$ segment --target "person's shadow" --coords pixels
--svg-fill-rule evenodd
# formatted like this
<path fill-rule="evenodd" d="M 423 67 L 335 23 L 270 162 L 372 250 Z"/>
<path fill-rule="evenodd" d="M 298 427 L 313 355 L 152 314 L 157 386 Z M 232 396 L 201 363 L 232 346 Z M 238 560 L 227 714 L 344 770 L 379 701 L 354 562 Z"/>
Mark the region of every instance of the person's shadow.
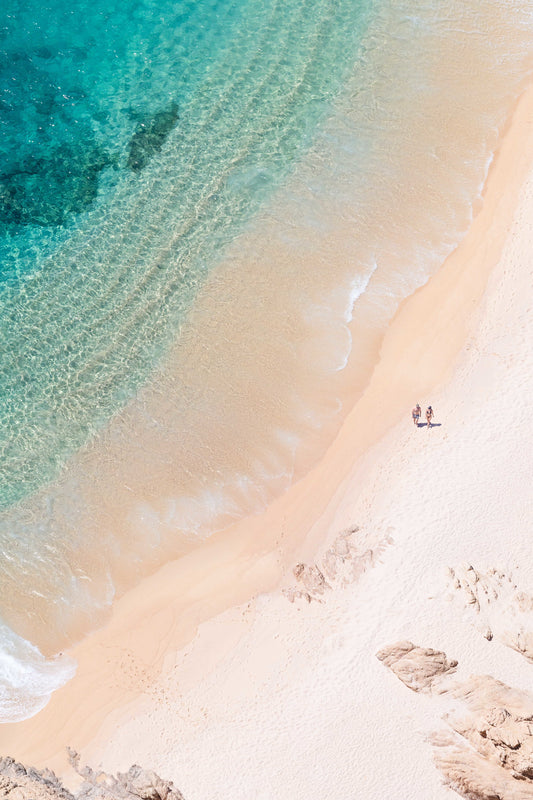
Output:
<path fill-rule="evenodd" d="M 430 423 L 418 422 L 417 425 L 418 428 L 425 427 L 431 427 L 429 428 L 435 427 L 439 427 L 443 424 L 441 423 Z"/>

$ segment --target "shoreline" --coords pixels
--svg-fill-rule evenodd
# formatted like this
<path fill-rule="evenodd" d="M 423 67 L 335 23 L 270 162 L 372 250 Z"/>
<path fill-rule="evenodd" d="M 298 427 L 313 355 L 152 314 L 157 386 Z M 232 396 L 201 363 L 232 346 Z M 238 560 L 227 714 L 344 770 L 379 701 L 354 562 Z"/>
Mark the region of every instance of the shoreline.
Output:
<path fill-rule="evenodd" d="M 452 3 L 453 27 L 427 7 L 419 17 L 406 16 L 394 2 L 370 14 L 368 31 L 350 57 L 345 86 L 322 108 L 319 121 L 302 150 L 296 149 L 282 183 L 274 182 L 255 213 L 250 207 L 234 235 L 219 233 L 223 247 L 190 293 L 180 331 L 150 367 L 146 382 L 122 401 L 120 413 L 110 416 L 64 464 L 57 479 L 2 515 L 7 555 L 16 567 L 6 571 L 2 617 L 11 628 L 49 656 L 68 648 L 108 618 L 112 602 L 147 575 L 241 517 L 259 512 L 318 462 L 366 385 L 378 358 L 380 342 L 400 302 L 437 270 L 468 229 L 502 130 L 531 66 L 523 44 L 528 42 L 519 2 L 508 11 L 497 1 L 468 11 Z M 162 198 L 152 198 L 147 221 L 146 280 L 134 268 L 124 285 L 103 269 L 119 293 L 96 291 L 107 310 L 119 303 L 118 325 L 126 324 L 133 295 L 143 330 L 166 332 L 164 304 L 158 309 L 160 273 L 148 252 L 168 235 L 157 226 L 180 215 L 161 184 Z M 131 250 L 116 238 L 112 260 L 123 273 Z M 228 173 L 229 200 L 242 190 L 239 165 Z M 505 67 L 492 57 L 491 30 L 506 51 Z M 28 561 L 19 558 L 19 543 L 29 541 L 36 536 Z M 181 223 L 168 241 L 182 252 Z M 85 397 L 99 408 L 98 381 Z M 63 556 L 57 564 L 48 546 L 57 541 Z M 179 282 L 189 257 L 167 279 Z M 78 420 L 77 393 L 73 394 L 72 424 Z M 144 285 L 155 303 L 144 309 Z M 113 314 L 94 312 L 113 327 Z M 123 347 L 110 336 L 111 351 Z M 134 338 L 137 322 L 125 325 Z M 97 287 L 104 286 L 91 268 Z M 38 534 L 43 523 L 48 536 Z"/>
<path fill-rule="evenodd" d="M 427 284 L 402 303 L 384 338 L 379 359 L 366 390 L 347 417 L 339 433 L 321 461 L 264 512 L 233 525 L 176 562 L 170 563 L 119 600 L 106 627 L 91 634 L 70 651 L 79 664 L 77 674 L 66 686 L 55 692 L 47 707 L 33 718 L 22 723 L 4 724 L 0 729 L 0 751 L 37 767 L 47 766 L 67 776 L 66 745 L 81 751 L 83 760 L 99 741 L 103 747 L 111 729 L 128 719 L 129 703 L 148 702 L 180 649 L 190 643 L 200 625 L 265 593 L 294 580 L 290 571 L 296 562 L 314 560 L 318 549 L 328 545 L 338 532 L 354 524 L 354 504 L 372 469 L 379 475 L 379 465 L 369 451 L 400 423 L 402 431 L 411 425 L 409 411 L 414 402 L 439 393 L 456 369 L 459 355 L 466 352 L 470 336 L 490 298 L 484 298 L 485 287 L 509 234 L 525 176 L 533 167 L 533 87 L 521 96 L 493 160 L 483 194 L 483 203 L 464 240 Z"/>

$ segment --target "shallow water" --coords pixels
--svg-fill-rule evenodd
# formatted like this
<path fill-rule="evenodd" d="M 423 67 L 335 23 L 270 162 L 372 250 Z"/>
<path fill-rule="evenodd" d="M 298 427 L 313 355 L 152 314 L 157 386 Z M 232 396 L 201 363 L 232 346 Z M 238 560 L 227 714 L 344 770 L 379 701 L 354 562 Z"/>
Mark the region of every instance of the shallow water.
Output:
<path fill-rule="evenodd" d="M 264 2 L 139 3 L 111 11 L 95 2 L 85 7 L 40 9 L 12 2 L 1 30 L 1 161 L 2 347 L 0 359 L 2 618 L 50 655 L 102 618 L 117 592 L 238 516 L 261 507 L 310 464 L 332 434 L 349 402 L 364 388 L 383 331 L 400 301 L 428 278 L 466 231 L 501 129 L 530 69 L 531 12 L 522 2 L 446 3 Z M 67 677 L 71 665 L 52 660 L 49 674 Z"/>

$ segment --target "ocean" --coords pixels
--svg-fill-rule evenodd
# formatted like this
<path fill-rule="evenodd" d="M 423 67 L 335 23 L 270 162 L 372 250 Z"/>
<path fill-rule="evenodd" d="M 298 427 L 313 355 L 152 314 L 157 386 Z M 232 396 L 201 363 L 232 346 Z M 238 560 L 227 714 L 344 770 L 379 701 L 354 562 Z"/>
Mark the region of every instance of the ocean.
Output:
<path fill-rule="evenodd" d="M 258 511 L 308 469 L 330 441 L 371 375 L 383 333 L 403 298 L 424 284 L 461 240 L 479 203 L 486 175 L 508 115 L 531 74 L 533 13 L 526 0 L 313 0 L 232 0 L 87 2 L 5 0 L 0 19 L 0 721 L 15 721 L 35 714 L 76 667 L 61 651 L 105 620 L 114 599 L 145 576 L 241 516 Z"/>

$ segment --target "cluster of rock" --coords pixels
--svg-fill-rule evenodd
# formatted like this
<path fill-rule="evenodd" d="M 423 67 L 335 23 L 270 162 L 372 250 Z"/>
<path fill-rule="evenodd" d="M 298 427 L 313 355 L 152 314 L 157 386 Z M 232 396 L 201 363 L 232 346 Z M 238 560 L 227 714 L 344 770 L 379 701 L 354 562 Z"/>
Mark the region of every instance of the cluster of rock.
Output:
<path fill-rule="evenodd" d="M 406 686 L 416 692 L 432 692 L 439 687 L 440 683 L 437 679 L 455 672 L 458 662 L 454 660 L 449 660 L 444 652 L 431 649 L 418 647 L 408 641 L 402 641 L 381 650 L 376 654 L 378 659 L 384 663 Z M 443 686 L 439 693 L 445 691 Z"/>
<path fill-rule="evenodd" d="M 360 530 L 358 526 L 353 526 L 339 534 L 331 546 L 324 554 L 319 563 L 312 564 L 298 563 L 293 570 L 293 574 L 299 585 L 288 587 L 282 591 L 291 602 L 302 599 L 308 602 L 321 600 L 326 591 L 335 587 L 342 587 L 354 582 L 368 569 L 374 566 L 383 552 L 392 542 L 391 537 L 386 537 L 373 548 L 364 547 L 364 536 L 354 537 Z"/>
<path fill-rule="evenodd" d="M 428 694 L 449 695 L 453 710 L 444 717 L 449 728 L 432 736 L 435 760 L 450 788 L 469 800 L 533 800 L 533 696 L 515 689 L 489 676 L 473 676 L 465 681 L 459 681 L 455 675 L 457 661 L 448 659 L 444 652 L 415 646 L 412 642 L 399 642 L 380 651 L 377 656 L 411 690 Z"/>
<path fill-rule="evenodd" d="M 127 773 L 114 775 L 94 771 L 88 767 L 80 768 L 78 755 L 71 750 L 70 761 L 83 779 L 83 783 L 75 793 L 70 792 L 53 772 L 47 769 L 41 770 L 24 766 L 9 757 L 0 757 L 0 800 L 184 800 L 183 796 L 174 786 L 172 782 L 163 780 L 152 771 L 147 771 L 136 765 L 132 766 Z"/>
<path fill-rule="evenodd" d="M 477 569 L 470 565 L 463 565 L 448 569 L 448 587 L 450 598 L 472 613 L 475 625 L 489 641 L 495 639 L 518 652 L 533 663 L 533 596 L 521 590 L 513 580 L 503 572 L 494 568 L 485 570 Z"/>

